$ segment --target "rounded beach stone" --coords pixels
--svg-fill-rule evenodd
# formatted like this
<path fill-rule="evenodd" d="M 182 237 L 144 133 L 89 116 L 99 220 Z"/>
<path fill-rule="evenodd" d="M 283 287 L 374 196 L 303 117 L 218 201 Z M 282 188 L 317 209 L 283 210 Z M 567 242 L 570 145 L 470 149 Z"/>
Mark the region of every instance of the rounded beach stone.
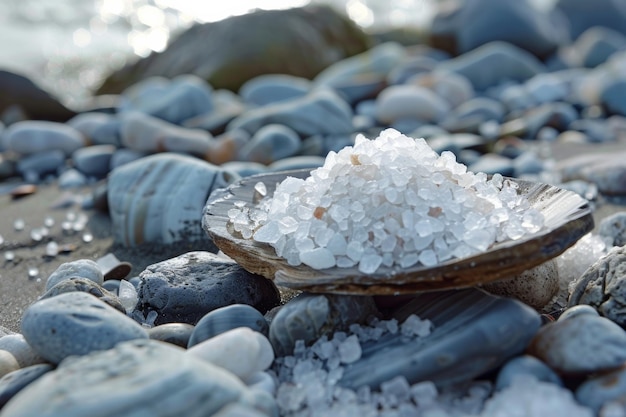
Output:
<path fill-rule="evenodd" d="M 612 248 L 608 254 L 598 260 L 585 271 L 582 276 L 577 279 L 572 283 L 568 302 L 568 306 L 574 306 L 578 304 L 587 304 L 597 309 L 600 314 L 622 326 L 626 326 L 626 246 Z"/>
<path fill-rule="evenodd" d="M 138 293 L 139 299 L 137 308 L 145 314 L 155 310 L 158 314 L 155 325 L 173 322 L 195 324 L 207 313 L 218 308 L 237 303 L 251 305 L 263 313 L 280 303 L 280 296 L 273 282 L 248 272 L 236 263 L 212 253 L 196 251 L 184 254 L 147 267 L 140 275 L 141 282 Z"/>
<path fill-rule="evenodd" d="M 1 378 L 10 373 L 19 369 L 20 367 L 16 359 L 11 353 L 4 350 L 0 350 L 0 378 Z"/>
<path fill-rule="evenodd" d="M 584 304 L 573 306 L 568 308 L 559 316 L 558 321 L 566 320 L 578 316 L 587 314 L 595 316 L 599 316 L 598 312 L 592 307 L 588 305 Z"/>
<path fill-rule="evenodd" d="M 240 327 L 225 332 L 191 347 L 187 350 L 187 354 L 195 356 L 231 372 L 236 375 L 244 381 L 258 372 L 266 370 L 272 365 L 274 358 L 274 352 L 271 344 L 265 336 L 247 327 Z"/>
<path fill-rule="evenodd" d="M 302 145 L 300 138 L 294 130 L 286 126 L 278 124 L 269 124 L 260 128 L 243 147 L 238 154 L 240 160 L 256 162 L 268 165 L 276 161 L 293 156 L 298 153 Z"/>
<path fill-rule="evenodd" d="M 72 292 L 82 292 L 90 294 L 104 302 L 110 306 L 123 313 L 126 314 L 126 311 L 116 294 L 105 289 L 104 287 L 89 279 L 76 276 L 72 276 L 67 279 L 62 280 L 53 286 L 42 295 L 38 300 L 46 299 L 57 296 L 61 294 Z"/>
<path fill-rule="evenodd" d="M 119 118 L 115 115 L 99 112 L 88 112 L 79 114 L 67 122 L 67 124 L 78 130 L 89 142 L 95 145 L 109 145 L 120 146 L 120 123 Z"/>
<path fill-rule="evenodd" d="M 131 162 L 149 155 L 149 153 L 145 152 L 138 151 L 126 148 L 117 149 L 111 158 L 110 163 L 109 171 L 113 171 L 114 169 Z"/>
<path fill-rule="evenodd" d="M 622 79 L 607 83 L 601 94 L 601 99 L 602 103 L 612 114 L 616 114 L 626 116 L 626 80 Z"/>
<path fill-rule="evenodd" d="M 285 74 L 266 74 L 253 78 L 242 85 L 239 91 L 239 94 L 245 102 L 259 106 L 275 103 L 301 97 L 309 93 L 312 85 L 311 81 L 304 78 Z"/>
<path fill-rule="evenodd" d="M 109 173 L 110 167 L 110 162 L 113 155 L 116 151 L 116 147 L 112 145 L 96 145 L 92 146 L 81 148 L 76 151 L 72 154 L 72 160 L 74 167 L 87 176 L 99 178 L 103 178 Z"/>
<path fill-rule="evenodd" d="M 608 247 L 615 246 L 622 246 L 626 245 L 626 211 L 619 211 L 621 212 L 614 213 L 601 220 L 598 229 L 598 234 Z"/>
<path fill-rule="evenodd" d="M 64 164 L 67 156 L 60 150 L 51 150 L 49 151 L 44 151 L 31 154 L 20 159 L 17 164 L 17 171 L 23 176 L 27 178 L 30 176 L 34 175 L 38 178 L 42 178 L 48 174 L 56 174 Z"/>
<path fill-rule="evenodd" d="M 68 125 L 61 123 L 42 121 L 28 120 L 15 123 L 8 127 L 3 133 L 3 144 L 5 149 L 10 150 L 23 155 L 28 155 L 44 151 L 58 150 L 63 152 L 65 156 L 69 156 L 76 150 L 84 146 L 85 142 L 80 132 Z"/>
<path fill-rule="evenodd" d="M 53 363 L 57 364 L 67 357 L 73 355 L 85 355 L 94 351 L 110 349 L 119 342 L 136 339 L 148 338 L 147 331 L 130 318 L 89 294 L 81 292 L 69 292 L 48 299 L 37 301 L 26 309 L 22 318 L 21 327 L 22 332 L 28 343 L 40 356 Z"/>
<path fill-rule="evenodd" d="M 576 375 L 608 371 L 618 368 L 626 362 L 626 332 L 619 326 L 610 320 L 602 317 L 588 314 L 583 314 L 547 324 L 540 329 L 531 342 L 528 351 L 532 355 L 537 357 L 558 373 L 564 375 Z"/>
<path fill-rule="evenodd" d="M 54 369 L 54 366 L 50 364 L 36 364 L 16 370 L 4 375 L 0 380 L 0 409 L 20 391 L 34 381 L 46 373 Z"/>
<path fill-rule="evenodd" d="M 61 264 L 48 278 L 46 282 L 46 291 L 49 290 L 61 281 L 74 277 L 84 278 L 92 281 L 101 286 L 104 280 L 104 277 L 97 263 L 89 259 L 81 259 Z"/>
<path fill-rule="evenodd" d="M 414 119 L 426 122 L 437 122 L 443 119 L 450 108 L 449 104 L 435 93 L 428 89 L 423 87 L 412 85 L 398 85 L 388 87 L 380 93 L 376 100 L 376 119 L 383 123 L 389 124 L 402 119 Z"/>
<path fill-rule="evenodd" d="M 603 374 L 593 376 L 585 381 L 576 389 L 575 394 L 576 400 L 581 404 L 592 409 L 595 413 L 599 413 L 603 406 L 611 402 L 617 402 L 623 411 L 623 405 L 626 400 L 626 366 L 619 369 Z M 600 413 L 601 416 L 608 415 Z"/>
<path fill-rule="evenodd" d="M 579 36 L 573 46 L 580 58 L 582 65 L 588 68 L 594 68 L 608 60 L 616 52 L 626 49 L 626 38 L 623 34 L 605 27 L 591 27 Z"/>
<path fill-rule="evenodd" d="M 549 382 L 563 387 L 563 383 L 560 377 L 544 363 L 532 356 L 528 355 L 523 355 L 514 358 L 507 362 L 501 369 L 498 374 L 496 382 L 496 389 L 501 390 L 511 386 L 514 380 L 521 375 L 526 375 L 534 377 L 539 381 Z"/>
<path fill-rule="evenodd" d="M 482 285 L 483 289 L 493 294 L 517 299 L 537 309 L 539 309 L 549 303 L 559 290 L 559 276 L 556 262 L 552 259 L 540 265 L 511 278 Z"/>
<path fill-rule="evenodd" d="M 506 157 L 491 153 L 489 153 L 482 156 L 479 160 L 468 167 L 468 171 L 477 172 L 483 172 L 487 174 L 494 174 L 499 173 L 505 176 L 512 176 L 514 172 L 514 168 L 513 161 Z"/>
<path fill-rule="evenodd" d="M 455 108 L 472 98 L 474 93 L 472 84 L 463 76 L 457 73 L 440 71 L 429 73 L 423 73 L 410 78 L 406 83 L 424 87 L 429 89 L 434 92 L 440 97 L 447 101 L 451 109 Z"/>
<path fill-rule="evenodd" d="M 451 60 L 445 61 L 438 66 L 437 70 L 446 70 L 458 73 L 466 77 L 476 90 L 482 91 L 506 81 L 512 81 L 523 82 L 540 73 L 545 72 L 545 67 L 539 60 L 529 53 L 506 42 L 496 41 L 491 42 Z"/>
<path fill-rule="evenodd" d="M 196 155 L 202 157 L 207 154 L 211 147 L 212 134 L 204 130 L 184 128 L 152 116 L 136 111 L 129 111 L 121 115 L 121 143 L 126 147 L 137 151 L 150 153 L 163 152 L 175 152 Z"/>
<path fill-rule="evenodd" d="M 64 171 L 59 175 L 58 180 L 58 184 L 59 188 L 64 189 L 81 187 L 86 185 L 88 181 L 87 177 L 83 174 L 74 168 L 71 168 Z"/>
<path fill-rule="evenodd" d="M 164 342 L 176 345 L 185 348 L 188 346 L 190 338 L 194 331 L 194 326 L 186 323 L 168 323 L 160 325 L 148 329 L 148 334 L 150 339 Z"/>
<path fill-rule="evenodd" d="M 201 318 L 196 325 L 190 338 L 187 347 L 190 347 L 209 339 L 217 335 L 239 327 L 247 327 L 268 337 L 269 331 L 269 326 L 267 321 L 263 315 L 256 309 L 246 304 L 234 304 L 213 310 Z"/>
<path fill-rule="evenodd" d="M 20 368 L 22 368 L 41 363 L 45 361 L 28 343 L 22 334 L 16 333 L 17 334 L 8 335 L 0 338 L 0 349 L 8 352 L 12 354 L 18 362 Z"/>
<path fill-rule="evenodd" d="M 569 23 L 568 27 L 570 32 L 571 39 L 577 39 L 586 29 L 596 26 L 606 27 L 620 32 L 626 36 L 626 27 L 623 25 L 626 20 L 626 5 L 622 2 L 618 0 L 597 0 L 592 3 L 584 0 L 560 0 L 556 2 L 555 7 L 564 14 Z"/>
<path fill-rule="evenodd" d="M 172 345 L 152 340 L 137 340 L 118 344 L 112 349 L 65 361 L 55 370 L 44 375 L 19 392 L 2 410 L 2 417 L 59 417 L 96 417 L 142 415 L 154 417 L 210 416 L 230 403 L 239 403 L 261 411 L 261 416 L 269 417 L 278 415 L 275 403 L 259 396 L 247 387 L 232 373 L 187 354 L 184 350 Z"/>
<path fill-rule="evenodd" d="M 275 172 L 296 169 L 314 169 L 319 167 L 323 165 L 325 158 L 321 156 L 309 155 L 300 155 L 279 160 L 267 166 L 267 171 Z"/>

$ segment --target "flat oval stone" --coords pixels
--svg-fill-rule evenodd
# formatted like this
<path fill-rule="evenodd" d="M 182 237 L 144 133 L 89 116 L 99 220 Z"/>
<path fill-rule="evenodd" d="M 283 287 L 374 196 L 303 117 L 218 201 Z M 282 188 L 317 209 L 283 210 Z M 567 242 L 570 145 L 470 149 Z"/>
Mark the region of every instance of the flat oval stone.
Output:
<path fill-rule="evenodd" d="M 26 177 L 35 175 L 37 180 L 48 174 L 56 174 L 64 164 L 67 156 L 60 150 L 50 150 L 30 154 L 21 158 L 17 164 L 17 170 L 22 176 Z"/>
<path fill-rule="evenodd" d="M 161 342 L 150 340 L 137 340 L 118 344 L 114 348 L 65 361 L 55 370 L 44 375 L 18 393 L 2 410 L 2 417 L 56 417 L 60 416 L 73 417 L 142 416 L 161 417 L 196 416 L 211 416 L 229 404 L 238 403 L 259 411 L 261 416 L 269 417 L 278 415 L 275 403 L 249 389 L 232 373 L 185 353 L 183 349 Z"/>
<path fill-rule="evenodd" d="M 71 168 L 64 171 L 59 175 L 58 180 L 58 185 L 60 189 L 76 188 L 81 187 L 86 185 L 88 180 L 86 176 L 74 168 Z"/>
<path fill-rule="evenodd" d="M 279 160 L 296 155 L 300 149 L 302 145 L 300 138 L 294 130 L 286 126 L 275 124 L 269 124 L 260 128 L 252 137 L 249 142 L 245 144 L 238 154 L 240 160 L 256 162 L 267 165 Z"/>
<path fill-rule="evenodd" d="M 94 351 L 110 349 L 119 342 L 136 339 L 148 338 L 146 330 L 133 320 L 91 295 L 81 292 L 70 292 L 47 299 L 38 301 L 34 303 L 26 309 L 22 318 L 21 327 L 22 332 L 29 344 L 40 356 L 55 364 L 72 355 L 85 355 Z"/>
<path fill-rule="evenodd" d="M 218 308 L 237 303 L 250 305 L 262 312 L 269 310 L 280 303 L 280 296 L 273 282 L 248 272 L 235 262 L 209 252 L 192 252 L 148 266 L 139 276 L 141 280 L 138 293 L 139 300 L 137 309 L 145 314 L 154 311 L 158 314 L 155 325 L 173 322 L 195 324 L 207 313 Z"/>
<path fill-rule="evenodd" d="M 607 255 L 599 259 L 592 265 L 577 279 L 572 284 L 568 303 L 569 307 L 581 304 L 588 304 L 595 308 L 603 316 L 622 326 L 626 325 L 626 278 L 626 246 L 612 248 Z"/>
<path fill-rule="evenodd" d="M 561 386 L 564 386 L 560 377 L 544 363 L 532 356 L 528 355 L 523 355 L 514 358 L 507 362 L 501 369 L 498 374 L 496 382 L 496 389 L 501 390 L 511 386 L 515 378 L 525 375 L 533 377 L 537 380 L 547 382 Z"/>
<path fill-rule="evenodd" d="M 515 300 L 491 296 L 479 290 L 471 289 L 418 294 L 391 315 L 402 323 L 413 313 L 423 320 L 430 320 L 434 327 L 428 336 L 408 340 L 399 332 L 386 334 L 377 341 L 362 343 L 361 359 L 346 366 L 339 384 L 354 389 L 366 385 L 376 389 L 384 382 L 401 375 L 410 383 L 429 380 L 441 387 L 474 378 L 498 367 L 507 360 L 522 352 L 535 334 L 541 323 L 539 314 L 531 308 Z"/>
<path fill-rule="evenodd" d="M 455 108 L 471 99 L 474 95 L 473 87 L 467 78 L 460 74 L 452 72 L 434 72 L 430 73 L 421 73 L 409 79 L 406 84 L 412 84 L 424 87 L 429 89 L 448 102 L 451 109 Z"/>
<path fill-rule="evenodd" d="M 19 369 L 20 367 L 18 363 L 16 358 L 9 352 L 0 349 L 0 378 L 1 378 L 10 373 Z"/>
<path fill-rule="evenodd" d="M 120 122 L 118 116 L 100 112 L 89 112 L 79 114 L 68 121 L 67 124 L 78 130 L 91 143 L 95 145 L 113 145 L 117 147 L 121 145 L 120 140 Z"/>
<path fill-rule="evenodd" d="M 528 352 L 540 359 L 557 372 L 564 375 L 588 374 L 588 373 L 608 371 L 618 368 L 626 362 L 626 332 L 616 324 L 605 318 L 587 314 L 583 314 L 547 324 L 541 328 L 530 344 Z"/>
<path fill-rule="evenodd" d="M 45 361 L 28 343 L 22 334 L 17 333 L 9 335 L 0 338 L 0 349 L 9 352 L 14 356 L 18 363 L 20 368 L 22 368 L 41 363 Z"/>
<path fill-rule="evenodd" d="M 187 354 L 195 356 L 215 365 L 226 369 L 245 381 L 258 372 L 264 371 L 270 367 L 274 359 L 274 352 L 272 346 L 267 338 L 261 334 L 247 327 L 240 327 L 225 332 L 194 345 L 187 350 Z"/>
<path fill-rule="evenodd" d="M 65 156 L 69 156 L 76 150 L 84 146 L 85 142 L 80 132 L 67 124 L 46 121 L 34 120 L 28 120 L 15 123 L 8 127 L 3 134 L 3 144 L 5 149 L 10 150 L 23 155 L 28 155 L 39 152 L 57 150 L 62 151 Z"/>
<path fill-rule="evenodd" d="M 57 296 L 61 294 L 72 292 L 82 292 L 90 294 L 104 302 L 110 306 L 123 313 L 126 314 L 126 310 L 120 301 L 117 295 L 107 290 L 102 286 L 88 279 L 74 276 L 61 281 L 45 292 L 39 299 L 40 300 L 46 299 Z"/>
<path fill-rule="evenodd" d="M 54 369 L 54 366 L 50 364 L 36 364 L 16 370 L 5 375 L 0 380 L 0 409 L 20 391 L 34 381 L 46 373 Z"/>
<path fill-rule="evenodd" d="M 46 282 L 46 291 L 50 290 L 55 285 L 64 280 L 74 277 L 78 277 L 88 279 L 101 286 L 104 280 L 104 277 L 96 262 L 88 259 L 80 259 L 74 261 L 63 263 L 49 276 Z"/>
<path fill-rule="evenodd" d="M 75 167 L 77 169 L 82 173 L 90 177 L 103 178 L 107 175 L 110 169 L 110 162 L 113 155 L 116 151 L 116 147 L 112 145 L 94 145 L 76 150 L 72 155 L 72 160 Z"/>
<path fill-rule="evenodd" d="M 263 315 L 256 309 L 246 304 L 234 304 L 213 310 L 201 318 L 196 325 L 190 338 L 187 347 L 190 347 L 209 339 L 217 335 L 239 327 L 247 327 L 268 337 L 269 331 L 269 324 Z"/>
<path fill-rule="evenodd" d="M 617 402 L 622 408 L 626 397 L 626 368 L 622 366 L 621 368 L 604 374 L 593 376 L 585 381 L 576 389 L 575 394 L 576 400 L 581 404 L 592 409 L 595 413 L 599 413 L 604 405 L 611 402 Z M 601 415 L 609 415 L 608 414 L 599 414 Z"/>
<path fill-rule="evenodd" d="M 188 346 L 190 338 L 194 331 L 194 326 L 186 323 L 168 323 L 160 325 L 148 329 L 148 334 L 150 339 L 164 342 L 176 345 L 185 348 Z"/>
<path fill-rule="evenodd" d="M 261 106 L 302 97 L 310 92 L 312 85 L 311 81 L 304 78 L 286 74 L 267 74 L 258 76 L 249 80 L 243 84 L 239 91 L 239 95 L 248 103 Z"/>
<path fill-rule="evenodd" d="M 388 87 L 379 94 L 376 100 L 376 119 L 381 122 L 389 124 L 404 119 L 413 119 L 425 122 L 437 122 L 442 120 L 450 109 L 449 104 L 430 90 L 426 88 L 414 85 L 399 85 Z"/>

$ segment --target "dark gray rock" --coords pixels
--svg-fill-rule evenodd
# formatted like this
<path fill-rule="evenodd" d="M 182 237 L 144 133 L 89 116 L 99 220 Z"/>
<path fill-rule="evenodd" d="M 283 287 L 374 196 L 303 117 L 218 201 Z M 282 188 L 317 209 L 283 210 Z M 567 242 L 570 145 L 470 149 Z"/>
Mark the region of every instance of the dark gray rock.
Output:
<path fill-rule="evenodd" d="M 36 364 L 11 372 L 0 379 L 0 409 L 24 388 L 48 372 L 54 369 L 54 366 L 50 364 Z"/>
<path fill-rule="evenodd" d="M 280 298 L 278 291 L 273 282 L 248 272 L 233 261 L 227 260 L 209 252 L 190 252 L 180 256 L 149 266 L 140 274 L 141 282 L 138 293 L 139 299 L 138 310 L 146 314 L 154 310 L 159 315 L 154 323 L 158 325 L 173 322 L 196 324 L 207 312 L 232 304 L 248 304 L 263 312 L 279 304 Z"/>
<path fill-rule="evenodd" d="M 540 359 L 559 374 L 566 375 L 583 375 L 598 372 L 610 371 L 621 367 L 626 360 L 626 332 L 619 326 L 607 318 L 586 314 L 582 314 L 547 324 L 540 329 L 533 339 L 528 349 L 528 353 Z"/>
<path fill-rule="evenodd" d="M 610 113 L 626 116 L 626 79 L 622 79 L 607 83 L 601 94 L 601 101 Z"/>
<path fill-rule="evenodd" d="M 364 51 L 370 45 L 370 38 L 352 21 L 327 6 L 310 6 L 285 10 L 258 11 L 212 23 L 195 25 L 171 42 L 166 50 L 129 65 L 110 76 L 98 90 L 98 94 L 117 93 L 141 79 L 157 75 L 168 77 L 184 74 L 196 74 L 217 89 L 227 88 L 236 92 L 244 82 L 262 74 L 288 74 L 310 79 L 332 63 Z"/>
<path fill-rule="evenodd" d="M 534 377 L 539 381 L 547 382 L 561 386 L 563 386 L 563 382 L 559 376 L 543 362 L 532 356 L 528 355 L 522 355 L 512 359 L 505 364 L 498 373 L 496 384 L 496 389 L 501 390 L 511 386 L 514 379 L 522 375 L 526 375 Z"/>
<path fill-rule="evenodd" d="M 269 333 L 269 325 L 266 319 L 257 309 L 245 304 L 234 304 L 213 310 L 201 318 L 196 325 L 188 343 L 187 347 L 190 347 L 209 339 L 217 335 L 239 327 L 247 327 L 264 335 L 267 337 Z"/>
<path fill-rule="evenodd" d="M 626 327 L 626 246 L 615 247 L 605 256 L 601 258 L 585 271 L 582 276 L 573 283 L 568 303 L 570 307 L 580 304 L 587 304 L 597 309 L 600 314 L 620 325 Z"/>
<path fill-rule="evenodd" d="M 304 78 L 283 74 L 266 74 L 254 78 L 246 82 L 239 91 L 240 95 L 246 103 L 261 106 L 302 97 L 306 95 L 311 91 L 312 85 L 311 81 Z"/>
<path fill-rule="evenodd" d="M 160 325 L 148 329 L 148 334 L 150 339 L 169 343 L 184 348 L 188 346 L 190 338 L 195 328 L 194 326 L 186 323 L 168 323 Z"/>
<path fill-rule="evenodd" d="M 278 124 L 269 124 L 260 128 L 252 137 L 249 142 L 245 144 L 238 154 L 240 160 L 255 162 L 261 163 L 267 165 L 284 158 L 296 155 L 302 146 L 300 138 L 294 130 L 286 126 Z"/>
<path fill-rule="evenodd" d="M 615 246 L 622 246 L 626 245 L 626 211 L 620 211 L 608 216 L 601 220 L 598 229 L 598 234 L 603 240 L 608 247 Z"/>
<path fill-rule="evenodd" d="M 25 310 L 21 323 L 21 330 L 28 343 L 39 355 L 52 363 L 57 364 L 70 355 L 85 355 L 95 351 L 110 349 L 118 343 L 124 341 L 144 338 L 148 338 L 146 330 L 133 320 L 92 295 L 81 292 L 71 292 L 35 302 Z"/>
<path fill-rule="evenodd" d="M 41 300 L 46 299 L 70 292 L 82 292 L 90 294 L 104 302 L 122 313 L 126 314 L 126 311 L 115 293 L 108 291 L 104 287 L 89 279 L 77 276 L 73 276 L 59 282 L 46 291 L 39 299 Z"/>
<path fill-rule="evenodd" d="M 400 333 L 384 335 L 379 341 L 363 343 L 361 359 L 346 366 L 339 384 L 355 389 L 364 385 L 376 388 L 382 383 L 400 375 L 404 376 L 409 383 L 430 380 L 441 387 L 474 378 L 498 367 L 507 360 L 523 351 L 540 326 L 540 316 L 533 309 L 515 300 L 491 296 L 479 290 L 466 290 L 429 293 L 420 294 L 394 312 L 393 317 L 402 322 L 413 313 L 423 320 L 430 320 L 434 327 L 429 335 L 412 340 L 405 337 Z"/>
<path fill-rule="evenodd" d="M 506 81 L 523 82 L 540 73 L 545 72 L 545 67 L 540 61 L 529 53 L 505 42 L 495 41 L 484 45 L 470 52 L 439 64 L 438 69 L 452 71 L 465 76 L 472 84 L 476 90 L 483 91 Z"/>
<path fill-rule="evenodd" d="M 157 341 L 141 340 L 121 343 L 109 350 L 65 361 L 56 370 L 47 373 L 18 393 L 2 410 L 3 417 L 62 417 L 144 416 L 161 417 L 205 417 L 213 415 L 230 403 L 240 403 L 258 411 L 262 417 L 276 416 L 278 412 L 274 401 L 246 387 L 241 380 L 229 372 L 186 353 L 183 349 Z"/>
<path fill-rule="evenodd" d="M 112 145 L 94 145 L 76 150 L 72 155 L 72 161 L 76 169 L 77 169 L 86 176 L 93 177 L 100 179 L 106 177 L 110 170 L 112 156 L 116 151 L 116 147 Z"/>

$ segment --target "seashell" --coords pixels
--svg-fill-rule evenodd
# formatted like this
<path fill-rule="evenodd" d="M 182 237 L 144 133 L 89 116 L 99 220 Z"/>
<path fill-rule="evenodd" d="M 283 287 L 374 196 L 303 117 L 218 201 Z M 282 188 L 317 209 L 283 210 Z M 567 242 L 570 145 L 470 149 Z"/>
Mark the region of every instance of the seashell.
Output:
<path fill-rule="evenodd" d="M 234 304 L 223 307 L 211 311 L 201 318 L 196 325 L 190 337 L 187 348 L 191 347 L 224 332 L 240 327 L 246 327 L 268 336 L 269 330 L 269 326 L 266 319 L 258 310 L 251 306 L 246 304 Z"/>
<path fill-rule="evenodd" d="M 216 166 L 192 157 L 170 153 L 162 153 L 137 160 L 115 169 L 110 175 L 108 186 L 108 202 L 116 241 L 128 246 L 135 246 L 145 242 L 173 243 L 184 239 L 190 241 L 207 239 L 200 226 L 200 216 L 208 195 L 216 188 L 224 187 L 234 179 L 234 175 Z"/>
<path fill-rule="evenodd" d="M 408 340 L 400 332 L 384 334 L 379 340 L 361 343 L 362 354 L 359 360 L 346 366 L 339 384 L 354 389 L 366 385 L 376 388 L 382 383 L 400 375 L 405 377 L 410 384 L 421 381 L 431 381 L 440 386 L 468 380 L 499 367 L 504 361 L 522 352 L 538 329 L 541 321 L 539 314 L 529 307 L 515 300 L 492 296 L 476 289 L 427 293 L 417 295 L 408 303 L 394 312 L 393 317 L 401 322 L 414 313 L 423 320 L 431 320 L 434 328 L 428 336 Z"/>
<path fill-rule="evenodd" d="M 368 317 L 379 314 L 372 297 L 367 297 L 343 295 L 323 294 L 318 295 L 303 293 L 291 300 L 281 308 L 270 323 L 269 338 L 278 356 L 292 354 L 297 340 L 303 340 L 305 344 L 315 341 L 324 334 L 348 328 L 351 323 L 363 323 Z"/>
<path fill-rule="evenodd" d="M 303 265 L 293 267 L 277 255 L 271 246 L 235 235 L 227 213 L 237 201 L 254 205 L 255 185 L 260 182 L 266 183 L 267 195 L 272 195 L 276 185 L 288 176 L 303 178 L 308 177 L 310 169 L 256 175 L 244 178 L 225 189 L 215 191 L 210 197 L 204 209 L 202 221 L 203 227 L 216 245 L 226 254 L 247 270 L 273 280 L 275 284 L 304 291 L 331 293 L 384 295 L 410 294 L 416 292 L 468 287 L 513 276 L 543 263 L 559 255 L 593 228 L 593 219 L 590 208 L 585 200 L 576 194 L 547 184 L 535 183 L 513 178 L 507 180 L 518 184 L 518 192 L 526 197 L 530 203 L 544 215 L 545 225 L 541 231 L 525 239 L 497 243 L 483 253 L 470 257 L 448 261 L 432 267 L 414 267 L 403 269 L 382 268 L 376 274 L 364 275 L 355 268 L 332 268 L 316 270 Z"/>

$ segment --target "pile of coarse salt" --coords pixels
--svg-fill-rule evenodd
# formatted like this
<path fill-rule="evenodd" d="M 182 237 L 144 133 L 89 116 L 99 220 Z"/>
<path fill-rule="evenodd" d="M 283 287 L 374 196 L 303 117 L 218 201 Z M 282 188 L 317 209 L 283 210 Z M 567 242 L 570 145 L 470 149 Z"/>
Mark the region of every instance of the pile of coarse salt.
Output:
<path fill-rule="evenodd" d="M 322 167 L 315 169 L 307 179 L 288 177 L 277 185 L 274 194 L 263 199 L 254 207 L 238 205 L 227 213 L 234 228 L 246 238 L 269 244 L 291 265 L 305 264 L 314 269 L 357 267 L 363 274 L 374 274 L 380 267 L 403 268 L 422 265 L 429 267 L 454 258 L 464 258 L 484 251 L 497 242 L 520 239 L 537 232 L 543 227 L 543 215 L 531 206 L 525 198 L 517 193 L 517 185 L 496 174 L 489 180 L 486 174 L 468 172 L 466 166 L 457 162 L 453 153 L 445 151 L 440 156 L 422 139 L 413 139 L 389 128 L 372 141 L 359 134 L 354 145 L 328 154 Z M 262 192 L 266 185 L 259 182 L 257 189 Z"/>

